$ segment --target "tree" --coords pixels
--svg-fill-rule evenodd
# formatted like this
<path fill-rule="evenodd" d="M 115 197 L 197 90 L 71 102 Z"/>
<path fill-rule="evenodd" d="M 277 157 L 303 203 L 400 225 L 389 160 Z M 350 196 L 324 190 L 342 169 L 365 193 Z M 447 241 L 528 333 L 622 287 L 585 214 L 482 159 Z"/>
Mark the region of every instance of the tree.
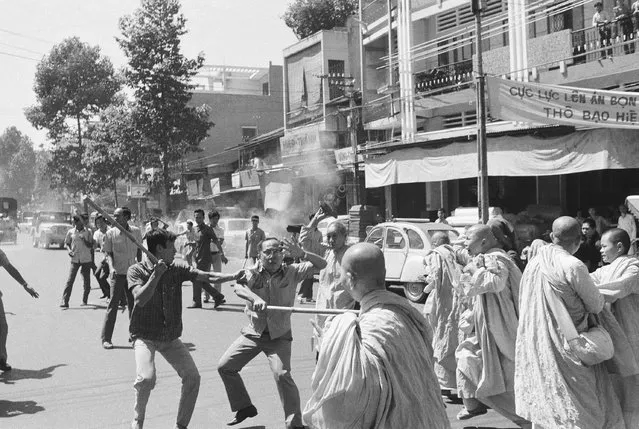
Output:
<path fill-rule="evenodd" d="M 202 65 L 205 58 L 200 54 L 196 59 L 186 59 L 180 51 L 180 37 L 187 33 L 185 26 L 186 21 L 180 10 L 180 3 L 176 0 L 142 0 L 140 8 L 131 15 L 123 17 L 119 24 L 123 36 L 117 40 L 128 59 L 128 66 L 124 73 L 127 84 L 134 89 L 135 101 L 133 112 L 133 123 L 146 142 L 151 142 L 152 146 L 146 146 L 145 167 L 158 167 L 161 172 L 159 180 L 165 196 L 164 211 L 169 212 L 169 196 L 173 180 L 173 169 L 187 153 L 199 150 L 198 145 L 206 136 L 213 123 L 209 121 L 206 106 L 196 107 L 188 105 L 194 85 L 189 82 Z"/>
<path fill-rule="evenodd" d="M 282 18 L 287 26 L 290 27 L 299 39 L 305 38 L 321 30 L 329 30 L 335 27 L 345 27 L 348 17 L 356 13 L 358 9 L 358 0 L 294 0 L 288 7 Z"/>
<path fill-rule="evenodd" d="M 55 146 L 52 152 L 49 168 L 53 175 L 51 183 L 57 187 L 63 186 L 74 192 L 86 192 L 86 171 L 81 162 L 86 149 L 83 145 L 83 134 L 87 121 L 112 102 L 114 96 L 121 88 L 120 79 L 116 76 L 111 61 L 100 54 L 100 48 L 81 42 L 79 38 L 75 37 L 65 40 L 52 48 L 51 52 L 38 64 L 35 79 L 34 88 L 37 104 L 25 110 L 26 118 L 38 129 L 46 129 Z"/>
<path fill-rule="evenodd" d="M 31 199 L 35 184 L 35 178 L 33 173 L 36 168 L 36 157 L 32 142 L 27 136 L 22 134 L 16 127 L 8 127 L 0 137 L 0 194 L 7 196 L 16 198 L 21 205 L 27 204 Z"/>

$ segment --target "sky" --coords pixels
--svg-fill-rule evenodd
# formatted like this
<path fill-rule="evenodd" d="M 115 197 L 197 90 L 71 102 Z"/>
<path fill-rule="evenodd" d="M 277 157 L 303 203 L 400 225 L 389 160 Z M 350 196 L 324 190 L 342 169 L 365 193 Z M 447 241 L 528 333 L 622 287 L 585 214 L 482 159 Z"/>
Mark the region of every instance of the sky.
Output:
<path fill-rule="evenodd" d="M 32 88 L 37 64 L 57 43 L 74 36 L 93 46 L 98 45 L 101 49 L 102 54 L 110 58 L 117 70 L 127 63 L 114 37 L 120 35 L 118 21 L 120 17 L 133 13 L 140 3 L 135 0 L 0 0 L 0 127 L 0 132 L 13 125 L 32 139 L 36 148 L 46 142 L 46 132 L 36 130 L 25 118 L 23 109 L 36 103 L 35 95 Z M 200 52 L 204 52 L 206 64 L 266 67 L 270 61 L 274 64 L 282 64 L 282 50 L 298 40 L 281 18 L 290 0 L 182 0 L 182 12 L 187 20 L 188 34 L 184 36 L 182 44 L 183 53 L 192 59 Z"/>

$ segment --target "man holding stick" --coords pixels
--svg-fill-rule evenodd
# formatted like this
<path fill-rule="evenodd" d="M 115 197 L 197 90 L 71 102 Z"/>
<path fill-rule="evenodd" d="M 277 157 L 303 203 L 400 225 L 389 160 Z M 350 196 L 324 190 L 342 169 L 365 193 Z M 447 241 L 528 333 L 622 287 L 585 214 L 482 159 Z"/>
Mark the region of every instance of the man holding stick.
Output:
<path fill-rule="evenodd" d="M 133 307 L 133 297 L 129 289 L 127 281 L 127 271 L 136 261 L 140 261 L 142 252 L 139 247 L 142 240 L 142 236 L 139 228 L 128 225 L 131 217 L 131 211 L 126 207 L 120 207 L 114 211 L 115 221 L 135 238 L 136 242 L 132 241 L 117 227 L 112 228 L 106 232 L 103 248 L 103 252 L 107 255 L 107 260 L 111 274 L 111 283 L 110 300 L 108 304 L 101 336 L 103 348 L 108 349 L 113 349 L 112 339 L 119 303 L 125 295 L 130 318 Z"/>
<path fill-rule="evenodd" d="M 221 244 L 213 229 L 208 225 L 204 223 L 204 211 L 201 209 L 195 209 L 194 214 L 196 224 L 195 233 L 195 249 L 194 258 L 197 270 L 205 271 L 209 271 L 212 263 L 211 243 L 216 243 L 221 249 Z M 192 285 L 193 293 L 193 303 L 187 308 L 202 308 L 202 293 L 203 283 L 196 280 Z M 211 295 L 213 298 L 215 307 L 225 302 L 224 295 L 216 289 L 212 289 L 215 291 Z"/>
<path fill-rule="evenodd" d="M 147 233 L 147 249 L 159 260 L 155 264 L 148 258 L 130 267 L 128 271 L 128 284 L 134 298 L 134 304 L 129 328 L 135 354 L 137 376 L 134 385 L 136 396 L 132 429 L 139 429 L 143 427 L 147 403 L 156 381 L 155 353 L 159 352 L 178 373 L 182 380 L 182 388 L 175 428 L 181 429 L 186 428 L 190 421 L 199 392 L 200 376 L 197 368 L 187 348 L 179 338 L 183 331 L 182 316 L 182 293 L 181 286 L 184 281 L 200 281 L 204 289 L 210 292 L 214 289 L 210 284 L 240 279 L 243 275 L 243 270 L 233 274 L 225 274 L 201 271 L 174 261 L 176 250 L 174 245 L 176 236 L 169 231 L 158 229 Z"/>
<path fill-rule="evenodd" d="M 287 429 L 303 427 L 301 415 L 299 392 L 290 372 L 291 348 L 292 338 L 290 316 L 290 312 L 268 312 L 268 305 L 294 307 L 296 287 L 299 282 L 313 275 L 315 269 L 322 269 L 326 267 L 326 261 L 317 255 L 306 252 L 290 240 L 282 242 L 276 238 L 265 238 L 258 247 L 260 260 L 256 266 L 246 271 L 245 285 L 237 284 L 235 291 L 238 296 L 248 301 L 246 312 L 249 318 L 249 326 L 242 330 L 242 334 L 229 348 L 219 361 L 218 370 L 226 389 L 232 411 L 236 412 L 235 418 L 227 425 L 236 425 L 248 418 L 257 416 L 257 410 L 253 404 L 239 373 L 241 369 L 261 352 L 267 355 L 271 369 L 274 375 L 284 410 Z M 299 264 L 283 265 L 282 246 L 286 249 L 292 257 L 307 260 Z"/>

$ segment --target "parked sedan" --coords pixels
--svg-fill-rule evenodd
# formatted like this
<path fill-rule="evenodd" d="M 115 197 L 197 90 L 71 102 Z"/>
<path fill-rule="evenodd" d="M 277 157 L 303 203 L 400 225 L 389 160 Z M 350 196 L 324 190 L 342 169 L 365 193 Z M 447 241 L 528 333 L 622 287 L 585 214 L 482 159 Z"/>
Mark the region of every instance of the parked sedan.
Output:
<path fill-rule="evenodd" d="M 451 241 L 457 240 L 459 233 L 449 225 L 438 223 L 432 223 L 427 220 L 419 219 L 396 219 L 395 221 L 380 223 L 371 228 L 364 242 L 373 243 L 382 249 L 385 258 L 386 276 L 386 282 L 390 285 L 399 285 L 403 287 L 407 298 L 414 302 L 423 302 L 427 295 L 422 291 L 426 285 L 418 280 L 418 276 L 424 273 L 423 259 L 432 248 L 431 239 L 434 233 L 442 231 L 447 233 Z"/>

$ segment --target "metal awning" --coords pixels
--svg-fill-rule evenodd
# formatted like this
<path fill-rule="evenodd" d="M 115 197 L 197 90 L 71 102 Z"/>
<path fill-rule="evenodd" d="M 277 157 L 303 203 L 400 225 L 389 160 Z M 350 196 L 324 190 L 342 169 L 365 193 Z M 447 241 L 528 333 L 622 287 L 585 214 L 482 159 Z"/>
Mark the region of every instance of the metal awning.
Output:
<path fill-rule="evenodd" d="M 251 186 L 236 188 L 231 189 L 223 191 L 216 195 L 223 195 L 238 192 L 259 191 L 261 186 L 257 185 L 255 186 Z"/>
<path fill-rule="evenodd" d="M 635 217 L 635 218 L 639 218 L 639 195 L 635 195 L 633 196 L 628 196 L 626 199 L 626 204 L 629 210 Z"/>

